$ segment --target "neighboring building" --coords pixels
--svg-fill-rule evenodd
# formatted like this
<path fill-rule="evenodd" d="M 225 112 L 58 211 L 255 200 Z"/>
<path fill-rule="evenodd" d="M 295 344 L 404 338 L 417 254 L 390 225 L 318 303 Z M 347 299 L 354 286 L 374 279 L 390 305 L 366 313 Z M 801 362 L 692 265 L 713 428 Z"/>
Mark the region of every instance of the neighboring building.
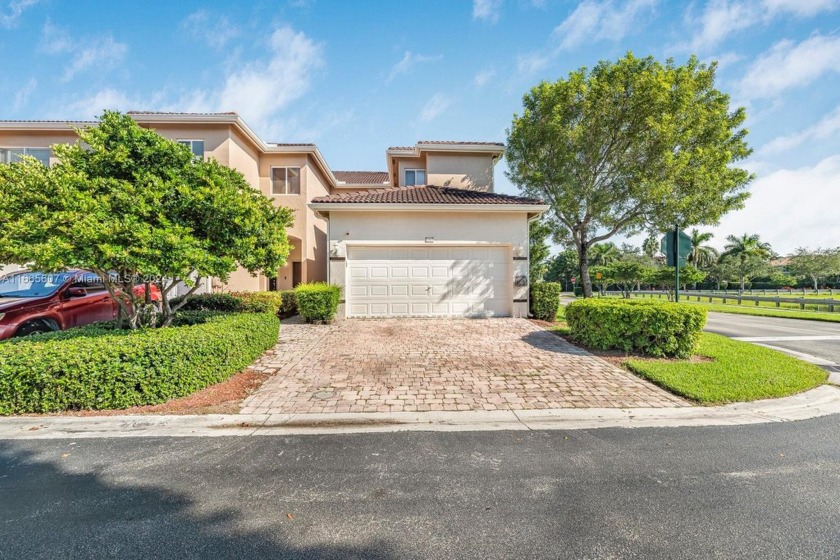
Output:
<path fill-rule="evenodd" d="M 225 285 L 215 281 L 211 290 L 285 290 L 302 282 L 327 281 L 344 286 L 348 316 L 527 315 L 528 303 L 528 221 L 539 216 L 547 207 L 537 200 L 494 194 L 494 167 L 505 150 L 503 144 L 483 142 L 420 141 L 413 147 L 394 147 L 387 149 L 387 171 L 332 171 L 315 144 L 265 143 L 234 113 L 186 113 L 128 112 L 140 124 L 189 146 L 197 156 L 211 157 L 241 172 L 249 183 L 278 205 L 293 208 L 296 222 L 286 231 L 294 248 L 286 264 L 274 278 L 236 270 Z M 0 162 L 10 162 L 24 152 L 49 163 L 54 162 L 51 145 L 76 141 L 74 128 L 88 126 L 94 122 L 24 121 L 0 121 Z"/>

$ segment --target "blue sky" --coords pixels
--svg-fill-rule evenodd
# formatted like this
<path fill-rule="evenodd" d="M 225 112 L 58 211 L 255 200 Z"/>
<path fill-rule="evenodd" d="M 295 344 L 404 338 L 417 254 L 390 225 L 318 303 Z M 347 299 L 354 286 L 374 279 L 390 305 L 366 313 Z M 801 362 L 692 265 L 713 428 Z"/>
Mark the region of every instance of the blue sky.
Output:
<path fill-rule="evenodd" d="M 0 92 L 5 101 L 0 119 L 91 118 L 106 108 L 200 111 L 235 110 L 267 141 L 316 141 L 333 169 L 384 170 L 386 146 L 412 144 L 418 139 L 502 140 L 525 91 L 542 80 L 555 80 L 579 67 L 622 56 L 626 51 L 683 61 L 691 54 L 720 63 L 718 87 L 731 94 L 734 103 L 748 108 L 749 141 L 756 151 L 746 165 L 757 174 L 746 210 L 728 215 L 714 230 L 718 247 L 728 233 L 757 232 L 783 254 L 799 246 L 840 246 L 840 0 L 737 0 L 702 2 L 654 0 L 460 0 L 412 2 L 361 2 L 314 0 L 231 2 L 109 2 L 42 0 L 0 0 L 0 52 L 4 61 Z M 503 175 L 504 161 L 497 169 L 498 191 L 517 192 Z"/>

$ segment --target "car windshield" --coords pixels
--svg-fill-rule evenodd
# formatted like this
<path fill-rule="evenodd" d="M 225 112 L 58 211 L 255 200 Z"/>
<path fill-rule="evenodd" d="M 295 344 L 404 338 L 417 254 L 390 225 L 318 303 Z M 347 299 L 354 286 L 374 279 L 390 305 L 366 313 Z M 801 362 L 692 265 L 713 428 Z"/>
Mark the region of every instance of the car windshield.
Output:
<path fill-rule="evenodd" d="M 61 285 L 74 274 L 69 272 L 53 273 L 25 272 L 27 273 L 15 273 L 0 277 L 0 297 L 43 297 L 51 295 L 56 292 Z"/>

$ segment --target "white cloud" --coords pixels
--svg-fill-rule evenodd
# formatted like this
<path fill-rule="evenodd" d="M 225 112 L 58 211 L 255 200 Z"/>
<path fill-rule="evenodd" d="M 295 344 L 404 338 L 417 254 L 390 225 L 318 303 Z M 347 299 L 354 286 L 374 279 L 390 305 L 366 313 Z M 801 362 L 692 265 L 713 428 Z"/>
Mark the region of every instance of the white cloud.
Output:
<path fill-rule="evenodd" d="M 835 200 L 840 189 L 840 154 L 824 159 L 814 166 L 797 169 L 782 169 L 757 179 L 751 186 L 752 195 L 747 201 L 744 209 L 725 216 L 719 227 L 713 228 L 716 240 L 723 240 L 729 234 L 757 233 L 780 254 L 787 254 L 799 246 L 827 246 L 840 238 L 840 222 L 837 218 L 835 205 L 810 203 L 809 200 L 818 201 Z M 801 203 L 780 204 L 779 201 L 793 201 L 800 199 Z"/>
<path fill-rule="evenodd" d="M 181 27 L 194 38 L 203 42 L 213 48 L 218 50 L 224 48 L 229 42 L 240 34 L 239 28 L 232 24 L 227 17 L 214 15 L 205 10 L 201 9 L 190 14 L 182 23 Z"/>
<path fill-rule="evenodd" d="M 37 89 L 37 80 L 33 77 L 28 80 L 15 94 L 12 106 L 12 112 L 19 112 L 27 103 L 31 95 Z"/>
<path fill-rule="evenodd" d="M 481 20 L 491 24 L 497 23 L 499 19 L 501 4 L 501 0 L 473 0 L 473 6 L 472 15 L 473 19 Z"/>
<path fill-rule="evenodd" d="M 617 2 L 613 0 L 584 0 L 577 7 L 554 31 L 555 35 L 559 40 L 559 49 L 571 49 L 587 42 L 603 40 L 619 41 L 639 27 L 643 18 L 649 17 L 657 4 L 657 0 L 628 0 L 624 2 Z"/>
<path fill-rule="evenodd" d="M 35 5 L 40 1 L 38 0 L 14 0 L 9 2 L 6 10 L 0 11 L 0 27 L 7 28 L 15 27 L 26 9 Z"/>
<path fill-rule="evenodd" d="M 284 26 L 274 30 L 269 42 L 270 58 L 246 63 L 237 71 L 227 77 L 216 106 L 220 110 L 237 110 L 259 125 L 266 126 L 268 122 L 275 114 L 303 96 L 309 89 L 311 73 L 322 65 L 322 46 L 309 38 L 302 32 L 297 32 L 289 26 Z"/>
<path fill-rule="evenodd" d="M 825 11 L 831 11 L 840 9 L 840 4 L 835 0 L 764 0 L 763 5 L 766 10 L 773 15 L 778 14 L 790 13 L 802 17 L 810 17 Z"/>
<path fill-rule="evenodd" d="M 840 72 L 840 36 L 827 36 L 815 35 L 797 44 L 789 40 L 780 41 L 755 60 L 747 71 L 740 83 L 741 95 L 751 99 L 772 97 L 792 88 L 806 86 L 826 72 Z"/>
<path fill-rule="evenodd" d="M 417 120 L 421 122 L 427 122 L 432 120 L 444 112 L 452 103 L 452 99 L 441 93 L 437 93 L 431 97 L 423 107 L 418 115 Z"/>
<path fill-rule="evenodd" d="M 69 102 L 64 110 L 69 110 L 72 118 L 88 118 L 100 114 L 104 108 L 122 110 L 139 109 L 194 112 L 217 111 L 236 111 L 264 136 L 275 136 L 289 130 L 285 119 L 280 119 L 280 113 L 295 101 L 304 96 L 310 87 L 312 73 L 322 65 L 322 45 L 314 42 L 304 34 L 284 25 L 273 32 L 268 42 L 268 58 L 238 63 L 233 70 L 222 78 L 223 87 L 174 92 L 165 89 L 154 92 L 150 96 L 132 95 L 111 87 L 105 88 L 82 98 Z"/>
<path fill-rule="evenodd" d="M 406 51 L 403 56 L 392 68 L 385 82 L 389 83 L 400 75 L 408 73 L 415 65 L 427 62 L 438 60 L 442 58 L 442 56 L 431 56 L 414 53 L 410 51 Z"/>
<path fill-rule="evenodd" d="M 473 78 L 473 82 L 476 87 L 481 88 L 485 86 L 496 74 L 495 70 L 492 68 L 487 68 L 477 73 Z"/>
<path fill-rule="evenodd" d="M 699 17 L 687 17 L 690 27 L 699 27 L 699 30 L 689 42 L 680 46 L 682 50 L 705 51 L 718 45 L 735 32 L 757 25 L 766 24 L 778 17 L 789 16 L 804 18 L 840 8 L 840 3 L 835 0 L 714 0 L 706 5 Z"/>
<path fill-rule="evenodd" d="M 775 155 L 786 152 L 808 141 L 825 140 L 834 136 L 840 133 L 840 105 L 831 112 L 826 115 L 817 123 L 795 134 L 779 137 L 761 147 L 759 151 L 759 157 Z"/>
<path fill-rule="evenodd" d="M 128 50 L 127 44 L 116 41 L 110 34 L 106 35 L 76 39 L 71 36 L 67 30 L 53 25 L 49 22 L 44 26 L 41 43 L 41 50 L 51 55 L 70 55 L 70 60 L 66 66 L 62 80 L 66 82 L 71 80 L 80 72 L 93 68 L 99 70 L 113 68 L 123 61 Z"/>
<path fill-rule="evenodd" d="M 620 41 L 635 31 L 643 27 L 645 21 L 650 19 L 659 0 L 583 0 L 572 12 L 553 32 L 548 46 L 542 49 L 522 54 L 517 57 L 517 70 L 520 75 L 529 76 L 539 73 L 549 66 L 563 51 L 575 48 L 587 43 L 606 40 L 615 42 Z"/>
<path fill-rule="evenodd" d="M 551 62 L 551 57 L 548 55 L 537 51 L 537 52 L 528 53 L 517 57 L 517 70 L 519 74 L 527 76 L 536 74 L 548 67 Z"/>

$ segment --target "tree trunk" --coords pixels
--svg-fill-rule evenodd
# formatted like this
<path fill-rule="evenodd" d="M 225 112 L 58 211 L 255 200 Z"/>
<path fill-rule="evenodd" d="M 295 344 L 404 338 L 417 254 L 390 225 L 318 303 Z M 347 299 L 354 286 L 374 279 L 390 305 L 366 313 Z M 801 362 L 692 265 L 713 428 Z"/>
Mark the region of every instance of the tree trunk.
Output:
<path fill-rule="evenodd" d="M 589 248 L 587 242 L 582 240 L 578 242 L 579 269 L 580 268 L 581 283 L 583 290 L 583 294 L 585 298 L 589 298 L 593 296 L 592 288 L 592 284 L 589 272 L 588 255 L 588 250 Z"/>
<path fill-rule="evenodd" d="M 815 291 L 817 291 L 819 290 L 818 285 L 818 278 L 817 276 L 813 276 L 814 287 Z"/>

